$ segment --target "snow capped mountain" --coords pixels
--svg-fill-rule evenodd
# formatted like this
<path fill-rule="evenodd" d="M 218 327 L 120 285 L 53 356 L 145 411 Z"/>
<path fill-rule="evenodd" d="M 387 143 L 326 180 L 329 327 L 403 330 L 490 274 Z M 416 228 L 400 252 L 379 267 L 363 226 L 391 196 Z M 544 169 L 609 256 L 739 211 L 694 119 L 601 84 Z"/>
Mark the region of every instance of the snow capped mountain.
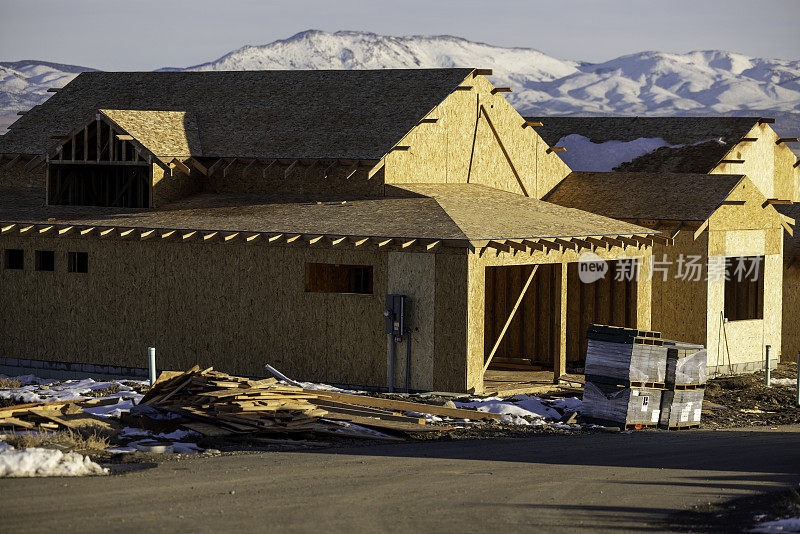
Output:
<path fill-rule="evenodd" d="M 686 115 L 774 114 L 794 121 L 792 131 L 800 122 L 795 114 L 800 112 L 800 61 L 755 58 L 724 51 L 704 51 L 676 54 L 649 51 L 619 57 L 601 64 L 561 60 L 532 49 L 499 47 L 450 36 L 420 36 L 396 37 L 349 31 L 331 33 L 311 30 L 262 46 L 245 46 L 214 61 L 186 68 L 168 68 L 164 70 L 354 69 L 470 66 L 493 69 L 492 83 L 514 89 L 508 98 L 521 112 L 533 115 L 559 114 Z M 45 100 L 47 87 L 60 87 L 86 68 L 42 62 L 25 61 L 14 63 L 0 63 L 0 128 L 16 119 L 16 112 Z"/>
<path fill-rule="evenodd" d="M 27 110 L 45 100 L 50 94 L 46 92 L 48 88 L 60 88 L 76 77 L 80 72 L 95 70 L 90 68 L 40 61 L 27 60 L 15 62 L 0 62 L 0 133 L 17 118 L 17 112 Z"/>

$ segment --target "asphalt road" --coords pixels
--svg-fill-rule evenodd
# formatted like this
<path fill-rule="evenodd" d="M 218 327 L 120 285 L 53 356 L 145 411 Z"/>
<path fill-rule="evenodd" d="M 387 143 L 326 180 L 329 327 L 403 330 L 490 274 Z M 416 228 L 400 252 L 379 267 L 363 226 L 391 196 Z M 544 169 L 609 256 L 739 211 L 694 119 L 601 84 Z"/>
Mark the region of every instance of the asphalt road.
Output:
<path fill-rule="evenodd" d="M 531 531 L 540 528 L 545 532 L 576 531 L 670 530 L 665 521 L 696 504 L 716 503 L 800 483 L 800 425 L 779 429 L 575 435 L 542 435 L 524 439 L 386 444 L 320 451 L 270 452 L 162 462 L 157 468 L 109 477 L 0 480 L 0 529 L 5 532 L 283 532 L 420 532 Z"/>

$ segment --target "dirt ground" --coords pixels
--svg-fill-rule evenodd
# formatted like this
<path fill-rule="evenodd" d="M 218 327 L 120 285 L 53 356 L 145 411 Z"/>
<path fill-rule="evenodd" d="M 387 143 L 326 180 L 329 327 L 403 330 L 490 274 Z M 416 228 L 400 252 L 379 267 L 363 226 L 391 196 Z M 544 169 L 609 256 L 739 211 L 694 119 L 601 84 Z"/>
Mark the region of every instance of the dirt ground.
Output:
<path fill-rule="evenodd" d="M 756 426 L 770 426 L 792 424 L 800 422 L 800 408 L 795 405 L 796 387 L 776 386 L 766 388 L 764 372 L 710 380 L 707 386 L 705 395 L 706 407 L 703 411 L 701 423 L 704 429 Z M 781 364 L 772 373 L 772 378 L 784 378 L 797 379 L 797 364 Z M 724 408 L 715 408 L 712 404 L 720 405 Z"/>

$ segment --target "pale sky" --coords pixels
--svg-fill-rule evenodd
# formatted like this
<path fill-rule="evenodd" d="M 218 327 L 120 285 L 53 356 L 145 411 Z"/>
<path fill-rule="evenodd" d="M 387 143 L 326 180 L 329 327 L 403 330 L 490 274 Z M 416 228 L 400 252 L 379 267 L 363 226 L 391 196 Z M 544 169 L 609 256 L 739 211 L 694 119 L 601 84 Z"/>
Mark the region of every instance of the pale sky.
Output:
<path fill-rule="evenodd" d="M 625 54 L 648 50 L 683 52 L 694 50 L 723 49 L 753 56 L 800 59 L 800 0 L 483 0 L 439 1 L 435 0 L 371 1 L 341 0 L 223 0 L 0 0 L 0 61 L 37 59 L 109 70 L 148 70 L 165 66 L 182 67 L 213 60 L 240 46 L 266 44 L 308 29 L 367 31 L 385 35 L 427 35 L 448 34 L 496 45 L 534 48 L 558 58 L 599 62 Z"/>

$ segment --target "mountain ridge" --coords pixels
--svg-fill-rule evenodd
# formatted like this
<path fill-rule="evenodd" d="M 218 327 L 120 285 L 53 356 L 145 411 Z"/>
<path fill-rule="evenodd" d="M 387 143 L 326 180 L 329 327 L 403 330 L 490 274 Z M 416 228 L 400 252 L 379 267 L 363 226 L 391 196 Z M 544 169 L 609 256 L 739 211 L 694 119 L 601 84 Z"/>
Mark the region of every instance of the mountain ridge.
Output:
<path fill-rule="evenodd" d="M 490 80 L 496 85 L 512 87 L 509 101 L 524 115 L 689 115 L 772 114 L 782 116 L 780 127 L 788 126 L 787 136 L 800 134 L 800 60 L 757 58 L 722 50 L 693 51 L 684 54 L 654 51 L 636 52 L 598 63 L 558 59 L 533 48 L 499 46 L 471 41 L 452 35 L 385 36 L 369 32 L 308 30 L 265 45 L 245 45 L 214 60 L 187 67 L 163 67 L 163 71 L 253 70 L 274 69 L 437 68 L 463 66 L 494 69 Z M 44 101 L 48 97 L 47 88 L 63 86 L 88 67 L 32 60 L 0 63 L 0 131 L 16 119 L 16 114 Z"/>

